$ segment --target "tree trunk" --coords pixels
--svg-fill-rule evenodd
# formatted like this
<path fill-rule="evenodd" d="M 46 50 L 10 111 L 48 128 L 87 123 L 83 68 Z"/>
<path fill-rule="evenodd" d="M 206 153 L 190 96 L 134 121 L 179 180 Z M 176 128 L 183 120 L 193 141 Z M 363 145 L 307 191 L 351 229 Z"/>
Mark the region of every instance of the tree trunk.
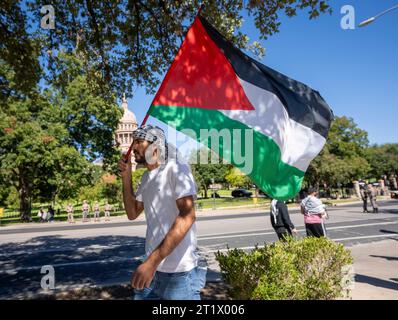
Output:
<path fill-rule="evenodd" d="M 22 172 L 22 170 L 20 170 L 19 183 L 19 187 L 20 207 L 20 216 L 22 221 L 29 221 L 31 213 L 31 208 L 29 199 L 30 195 L 30 192 L 28 182 L 26 178 Z"/>

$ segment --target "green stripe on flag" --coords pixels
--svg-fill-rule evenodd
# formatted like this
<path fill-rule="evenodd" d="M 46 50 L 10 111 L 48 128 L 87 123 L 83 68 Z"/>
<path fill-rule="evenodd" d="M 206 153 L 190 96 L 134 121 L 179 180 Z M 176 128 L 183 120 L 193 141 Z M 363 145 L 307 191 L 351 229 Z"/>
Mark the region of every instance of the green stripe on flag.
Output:
<path fill-rule="evenodd" d="M 241 144 L 234 138 L 230 146 L 226 145 L 226 149 L 224 151 L 224 140 L 220 138 L 218 149 L 214 151 L 224 158 L 231 159 L 231 163 L 235 166 L 240 169 L 244 166 L 236 155 L 240 155 L 252 162 L 252 171 L 248 174 L 254 183 L 271 197 L 281 200 L 286 200 L 295 196 L 300 190 L 302 181 L 305 173 L 298 169 L 285 163 L 281 159 L 281 152 L 278 146 L 272 139 L 253 129 L 253 144 L 246 149 L 245 130 L 250 128 L 243 123 L 232 119 L 217 110 L 189 107 L 152 105 L 150 109 L 150 115 L 173 127 L 177 130 L 189 129 L 196 133 L 191 137 L 210 147 L 210 140 L 204 141 L 200 141 L 201 129 L 230 130 L 232 138 L 234 129 L 240 130 Z M 245 155 L 241 150 L 250 150 L 249 154 Z"/>

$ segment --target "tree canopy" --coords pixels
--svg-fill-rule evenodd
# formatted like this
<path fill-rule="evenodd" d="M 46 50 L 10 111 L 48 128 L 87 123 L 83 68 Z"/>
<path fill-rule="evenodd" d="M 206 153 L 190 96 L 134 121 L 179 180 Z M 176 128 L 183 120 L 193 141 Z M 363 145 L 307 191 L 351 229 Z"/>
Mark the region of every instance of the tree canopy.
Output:
<path fill-rule="evenodd" d="M 57 63 L 58 52 L 62 50 L 69 52 L 75 51 L 86 59 L 84 65 L 90 82 L 94 82 L 100 87 L 103 94 L 107 96 L 109 86 L 112 92 L 126 93 L 129 97 L 137 86 L 143 86 L 151 93 L 174 58 L 186 32 L 198 11 L 202 1 L 198 0 L 181 1 L 129 0 L 96 1 L 90 0 L 55 0 L 50 3 L 54 9 L 55 29 L 41 29 L 40 22 L 46 18 L 41 12 L 43 2 L 39 0 L 18 1 L 14 0 L 5 0 L 0 3 L 0 60 L 7 62 L 13 73 L 13 78 L 19 89 L 27 90 L 36 84 L 43 75 L 49 84 L 57 77 L 60 67 Z M 299 10 L 308 10 L 309 19 L 315 18 L 321 13 L 332 12 L 327 0 L 274 0 L 270 1 L 244 0 L 205 0 L 202 15 L 207 19 L 230 40 L 240 48 L 252 50 L 257 55 L 263 54 L 264 50 L 259 43 L 242 32 L 243 16 L 244 11 L 252 18 L 259 33 L 259 38 L 264 39 L 279 31 L 281 12 L 292 18 Z M 6 84 L 2 83 L 2 94 L 9 94 Z"/>

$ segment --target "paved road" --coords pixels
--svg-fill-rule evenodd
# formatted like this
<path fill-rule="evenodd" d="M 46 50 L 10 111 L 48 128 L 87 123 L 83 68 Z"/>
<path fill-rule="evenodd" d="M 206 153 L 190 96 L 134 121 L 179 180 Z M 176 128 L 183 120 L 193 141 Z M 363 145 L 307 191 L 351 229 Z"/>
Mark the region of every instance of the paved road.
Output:
<path fill-rule="evenodd" d="M 43 265 L 52 265 L 55 269 L 56 288 L 61 290 L 65 286 L 79 286 L 85 284 L 103 284 L 126 283 L 129 279 L 132 271 L 136 268 L 144 252 L 145 222 L 141 217 L 139 221 L 122 221 L 105 224 L 81 224 L 71 225 L 61 224 L 26 226 L 20 228 L 10 227 L 0 229 L 0 298 L 22 298 L 39 291 L 41 278 L 40 270 Z M 210 265 L 209 280 L 218 279 L 218 274 L 212 271 L 214 264 L 213 253 L 218 250 L 225 250 L 227 246 L 249 249 L 256 245 L 275 241 L 276 237 L 271 228 L 269 214 L 260 209 L 237 209 L 231 210 L 202 213 L 198 213 L 198 243 L 202 251 L 208 257 Z M 354 204 L 334 207 L 329 210 L 330 218 L 327 222 L 327 229 L 329 237 L 348 246 L 392 238 L 398 240 L 398 200 L 380 202 L 380 214 L 363 214 L 359 204 Z M 300 232 L 301 236 L 305 235 L 302 216 L 293 208 L 290 216 Z"/>

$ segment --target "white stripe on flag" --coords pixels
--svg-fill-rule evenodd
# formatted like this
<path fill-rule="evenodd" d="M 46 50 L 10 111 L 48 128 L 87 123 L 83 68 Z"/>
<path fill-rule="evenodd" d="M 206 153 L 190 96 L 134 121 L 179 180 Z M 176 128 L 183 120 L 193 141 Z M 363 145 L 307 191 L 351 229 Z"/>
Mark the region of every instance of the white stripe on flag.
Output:
<path fill-rule="evenodd" d="M 240 122 L 269 137 L 275 141 L 281 151 L 281 160 L 286 163 L 299 169 L 305 172 L 313 158 L 321 151 L 326 141 L 324 137 L 311 129 L 289 118 L 288 114 L 282 103 L 274 93 L 265 90 L 238 78 L 245 92 L 247 97 L 256 110 L 219 110 L 225 115 L 232 119 Z"/>

